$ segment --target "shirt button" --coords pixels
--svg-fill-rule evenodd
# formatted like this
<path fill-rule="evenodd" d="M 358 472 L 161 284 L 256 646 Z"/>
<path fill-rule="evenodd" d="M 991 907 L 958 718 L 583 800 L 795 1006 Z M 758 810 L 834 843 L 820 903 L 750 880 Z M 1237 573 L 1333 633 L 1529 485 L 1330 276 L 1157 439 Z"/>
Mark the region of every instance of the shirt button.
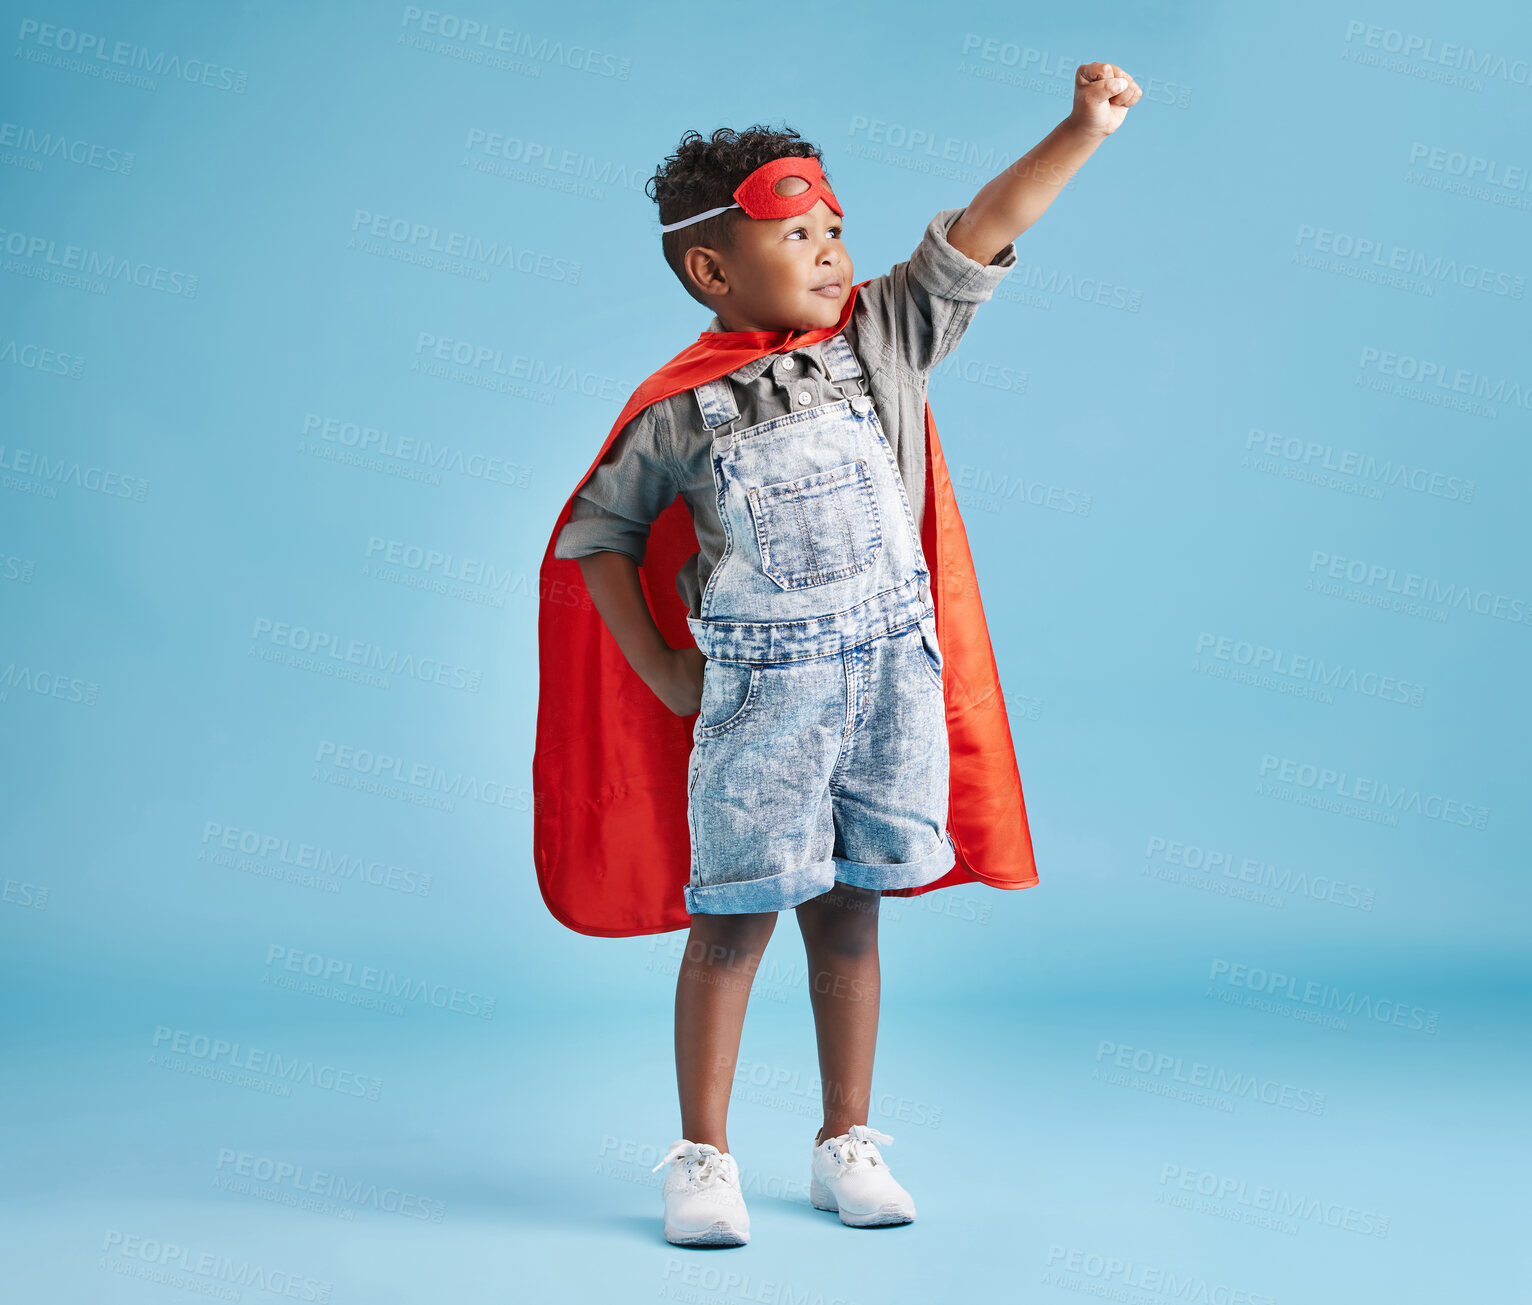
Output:
<path fill-rule="evenodd" d="M 797 395 L 797 402 L 801 405 L 808 405 L 812 400 L 812 394 L 807 390 L 800 390 Z"/>
<path fill-rule="evenodd" d="M 781 364 L 781 368 L 786 371 L 792 370 L 795 366 L 795 360 L 790 356 L 783 358 Z"/>

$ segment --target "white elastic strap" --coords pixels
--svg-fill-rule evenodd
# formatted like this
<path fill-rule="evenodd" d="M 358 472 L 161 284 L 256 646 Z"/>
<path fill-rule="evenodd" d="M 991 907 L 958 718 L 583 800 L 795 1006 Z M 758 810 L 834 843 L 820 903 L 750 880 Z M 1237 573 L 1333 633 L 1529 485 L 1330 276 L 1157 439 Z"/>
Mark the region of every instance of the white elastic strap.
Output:
<path fill-rule="evenodd" d="M 740 207 L 739 203 L 732 203 L 714 208 L 679 221 L 661 225 L 661 231 L 666 232 L 699 222 L 733 208 Z"/>

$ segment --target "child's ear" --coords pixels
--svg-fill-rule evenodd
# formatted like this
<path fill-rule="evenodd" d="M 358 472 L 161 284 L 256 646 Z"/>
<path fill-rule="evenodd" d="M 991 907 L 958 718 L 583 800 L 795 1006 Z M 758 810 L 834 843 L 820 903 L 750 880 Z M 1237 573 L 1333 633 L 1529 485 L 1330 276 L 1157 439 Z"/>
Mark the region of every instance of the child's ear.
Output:
<path fill-rule="evenodd" d="M 687 250 L 683 258 L 683 265 L 689 277 L 701 293 L 708 295 L 718 295 L 728 291 L 727 277 L 724 269 L 713 250 L 700 246 L 693 246 Z"/>

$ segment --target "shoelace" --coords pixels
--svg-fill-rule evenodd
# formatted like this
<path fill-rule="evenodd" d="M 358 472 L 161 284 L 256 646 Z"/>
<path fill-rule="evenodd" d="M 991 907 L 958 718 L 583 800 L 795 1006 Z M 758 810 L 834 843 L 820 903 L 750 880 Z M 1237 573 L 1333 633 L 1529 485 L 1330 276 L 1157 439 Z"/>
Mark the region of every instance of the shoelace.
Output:
<path fill-rule="evenodd" d="M 685 1160 L 688 1166 L 689 1175 L 705 1186 L 714 1180 L 723 1178 L 725 1169 L 723 1162 L 724 1154 L 711 1144 L 698 1144 L 685 1139 L 680 1139 L 674 1143 L 668 1152 L 650 1171 L 655 1172 L 665 1165 L 678 1158 Z"/>
<path fill-rule="evenodd" d="M 857 1124 L 851 1126 L 847 1134 L 843 1135 L 847 1140 L 839 1146 L 840 1152 L 846 1163 L 851 1164 L 863 1159 L 879 1164 L 882 1160 L 875 1143 L 891 1144 L 894 1139 L 889 1135 L 866 1125 Z"/>

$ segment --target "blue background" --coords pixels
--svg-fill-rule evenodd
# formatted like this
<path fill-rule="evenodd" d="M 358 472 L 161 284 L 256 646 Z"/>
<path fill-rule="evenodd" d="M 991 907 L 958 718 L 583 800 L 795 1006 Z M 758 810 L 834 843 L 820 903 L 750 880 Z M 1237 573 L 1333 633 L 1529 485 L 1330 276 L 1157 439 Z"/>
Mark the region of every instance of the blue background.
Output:
<path fill-rule="evenodd" d="M 391 4 L 5 5 L 0 140 L 4 472 L 0 506 L 6 1157 L 4 1297 L 20 1301 L 173 1301 L 241 1278 L 245 1300 L 919 1301 L 992 1298 L 1339 1302 L 1509 1299 L 1525 1290 L 1527 983 L 1528 328 L 1532 24 L 1509 5 L 1107 5 L 1073 16 L 1043 5 L 511 7 L 483 1 L 442 12 Z M 664 265 L 645 181 L 686 129 L 786 122 L 823 147 L 860 281 L 908 257 L 935 211 L 959 205 L 1066 116 L 1075 65 L 1098 58 L 1124 65 L 1146 95 L 1017 246 L 1019 263 L 929 387 L 977 563 L 1019 758 L 1042 883 L 1018 894 L 973 885 L 885 903 L 882 1024 L 872 1120 L 922 1213 L 910 1228 L 859 1235 L 806 1203 L 818 1091 L 801 942 L 783 918 L 748 1016 L 730 1128 L 756 1230 L 749 1249 L 718 1258 L 663 1243 L 655 1162 L 678 1133 L 670 1036 L 679 934 L 611 941 L 565 931 L 542 906 L 530 857 L 537 571 L 554 519 L 634 386 L 706 324 Z M 320 635 L 418 669 L 347 678 L 347 659 L 301 649 Z M 433 773 L 462 777 L 479 796 L 430 801 Z M 374 970 L 422 985 L 405 999 L 374 999 Z M 499 250 L 495 258 L 441 255 L 458 236 Z M 1328 690 L 1302 668 L 1321 661 L 1344 678 Z M 73 51 L 85 35 L 130 64 Z"/>

